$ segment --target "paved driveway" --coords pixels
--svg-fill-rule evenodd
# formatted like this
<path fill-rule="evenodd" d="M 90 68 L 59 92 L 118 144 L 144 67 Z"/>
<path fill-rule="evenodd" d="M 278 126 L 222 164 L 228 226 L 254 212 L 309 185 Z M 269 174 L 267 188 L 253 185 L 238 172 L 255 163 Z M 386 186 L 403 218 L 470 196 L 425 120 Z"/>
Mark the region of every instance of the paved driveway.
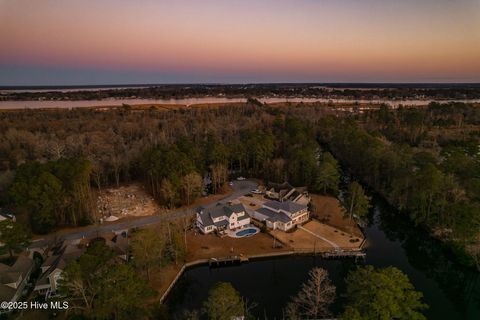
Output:
<path fill-rule="evenodd" d="M 149 225 L 165 221 L 174 220 L 183 217 L 191 215 L 195 212 L 191 209 L 177 209 L 169 212 L 165 214 L 149 216 L 127 221 L 103 225 L 93 225 L 81 231 L 73 230 L 69 233 L 63 234 L 59 236 L 52 234 L 47 235 L 42 239 L 32 242 L 29 248 L 36 248 L 43 247 L 53 242 L 60 240 L 73 240 L 91 236 L 111 231 L 122 231 Z M 215 206 L 218 202 L 225 203 L 248 193 L 252 190 L 258 187 L 257 181 L 245 180 L 243 181 L 233 181 L 233 193 L 219 201 L 215 201 L 208 204 L 204 207 L 209 208 Z"/>

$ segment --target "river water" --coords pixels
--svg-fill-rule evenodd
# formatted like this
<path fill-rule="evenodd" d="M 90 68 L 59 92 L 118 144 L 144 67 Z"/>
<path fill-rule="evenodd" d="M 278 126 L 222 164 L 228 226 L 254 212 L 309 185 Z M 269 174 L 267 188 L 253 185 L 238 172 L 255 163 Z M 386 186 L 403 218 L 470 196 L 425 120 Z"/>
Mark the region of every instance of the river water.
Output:
<path fill-rule="evenodd" d="M 174 105 L 175 104 L 184 105 L 222 103 L 227 103 L 246 102 L 245 98 L 206 97 L 199 97 L 197 98 L 175 99 L 115 99 L 93 100 L 63 101 L 0 101 L 0 109 L 17 109 L 60 108 L 70 109 L 72 108 L 89 107 L 120 106 L 123 104 L 133 105 L 166 104 Z M 426 105 L 430 102 L 436 100 L 359 100 L 337 99 L 311 98 L 291 97 L 293 98 L 275 97 L 268 98 L 259 98 L 260 102 L 267 103 L 296 102 L 315 102 L 326 103 L 331 101 L 334 103 L 352 103 L 352 102 L 377 104 L 384 103 L 397 108 L 400 104 L 413 106 Z M 478 103 L 480 99 L 472 100 L 447 100 L 452 101 Z"/>
<path fill-rule="evenodd" d="M 424 302 L 430 306 L 425 313 L 428 319 L 480 319 L 480 280 L 479 273 L 468 270 L 458 265 L 436 240 L 431 238 L 422 230 L 413 226 L 406 217 L 400 217 L 380 199 L 374 199 L 374 214 L 369 225 L 364 229 L 368 242 L 366 263 L 379 267 L 394 266 L 406 273 L 417 290 L 424 294 Z M 346 259 L 338 260 L 327 260 L 311 256 L 293 256 L 282 258 L 254 261 L 239 266 L 211 269 L 207 266 L 195 267 L 186 271 L 172 291 L 167 300 L 170 311 L 179 316 L 184 309 L 201 309 L 202 302 L 206 299 L 208 291 L 219 281 L 230 282 L 248 301 L 257 305 L 253 310 L 253 314 L 260 319 L 282 319 L 282 309 L 293 295 L 297 292 L 302 282 L 306 280 L 308 271 L 316 265 L 329 270 L 330 277 L 337 287 L 338 299 L 332 308 L 334 312 L 340 312 L 344 299 L 345 284 L 343 280 L 348 272 L 355 267 L 354 261 Z"/>

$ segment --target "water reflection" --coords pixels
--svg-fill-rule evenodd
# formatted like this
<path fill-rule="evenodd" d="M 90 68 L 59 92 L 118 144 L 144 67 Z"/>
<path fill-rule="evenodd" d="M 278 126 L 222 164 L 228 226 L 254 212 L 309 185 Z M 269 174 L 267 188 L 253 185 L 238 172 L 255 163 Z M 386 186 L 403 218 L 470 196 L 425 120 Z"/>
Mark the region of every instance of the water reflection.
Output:
<path fill-rule="evenodd" d="M 365 230 L 368 242 L 366 263 L 379 267 L 394 266 L 406 273 L 416 288 L 423 292 L 425 301 L 430 307 L 425 313 L 429 319 L 480 319 L 480 286 L 479 273 L 459 266 L 438 241 L 430 237 L 420 228 L 413 227 L 407 217 L 399 215 L 380 199 L 374 198 L 374 215 Z M 343 280 L 348 272 L 355 267 L 352 260 L 326 260 L 310 256 L 273 259 L 253 262 L 239 266 L 217 269 L 210 269 L 206 266 L 194 268 L 186 272 L 166 302 L 174 314 L 180 314 L 183 309 L 198 309 L 215 283 L 222 281 L 231 282 L 238 291 L 250 301 L 255 301 L 259 305 L 253 311 L 258 318 L 282 319 L 282 309 L 288 301 L 290 296 L 297 292 L 302 282 L 306 280 L 308 271 L 316 265 L 328 270 L 331 278 L 337 287 L 338 298 L 333 307 L 333 312 L 339 312 L 344 301 L 345 284 Z"/>
<path fill-rule="evenodd" d="M 441 290 L 451 303 L 456 312 L 461 319 L 480 319 L 480 284 L 479 273 L 464 267 L 458 264 L 452 254 L 445 249 L 439 241 L 429 236 L 424 232 L 418 228 L 412 228 L 411 224 L 407 218 L 397 215 L 392 214 L 393 210 L 386 205 L 382 201 L 377 201 L 377 207 L 381 208 L 379 211 L 381 212 L 380 227 L 385 234 L 387 238 L 393 241 L 401 242 L 410 266 L 417 270 L 422 271 L 425 276 L 434 280 Z M 432 315 L 443 316 L 443 313 L 436 313 L 437 305 L 430 305 Z M 429 294 L 429 290 L 425 294 Z"/>

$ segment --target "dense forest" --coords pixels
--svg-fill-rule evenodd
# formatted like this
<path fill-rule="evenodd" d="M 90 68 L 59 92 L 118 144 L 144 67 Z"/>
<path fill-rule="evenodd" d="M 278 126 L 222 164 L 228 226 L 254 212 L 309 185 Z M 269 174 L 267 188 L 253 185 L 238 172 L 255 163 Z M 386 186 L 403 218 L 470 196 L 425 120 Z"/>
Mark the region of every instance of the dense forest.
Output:
<path fill-rule="evenodd" d="M 295 185 L 304 185 L 314 192 L 336 192 L 340 167 L 378 193 L 412 220 L 453 245 L 454 250 L 475 252 L 480 222 L 480 110 L 477 106 L 458 103 L 432 104 L 424 108 L 383 108 L 364 112 L 339 113 L 325 105 L 289 104 L 274 107 L 248 103 L 215 108 L 163 111 L 152 109 L 145 110 L 123 107 L 106 110 L 84 109 L 62 110 L 11 111 L 0 113 L 0 186 L 3 204 L 28 213 L 33 231 L 48 232 L 63 225 L 77 225 L 91 221 L 91 203 L 94 190 L 131 181 L 141 181 L 159 202 L 168 207 L 189 204 L 202 193 L 204 176 L 211 178 L 210 192 L 217 192 L 231 176 L 242 175 L 280 182 L 288 180 Z M 46 199 L 39 207 L 37 199 Z"/>
<path fill-rule="evenodd" d="M 96 90 L 92 87 L 87 90 L 81 88 L 61 91 L 56 89 L 49 90 L 45 88 L 41 91 L 7 91 L 0 95 L 0 100 L 95 100 L 111 98 L 123 99 L 128 98 L 161 99 L 173 99 L 199 97 L 211 97 L 215 96 L 226 97 L 270 97 L 274 96 L 291 97 L 303 97 L 337 99 L 439 99 L 480 99 L 480 86 L 473 84 L 463 84 L 459 85 L 451 84 L 412 85 L 404 84 L 257 84 L 235 85 L 208 85 L 192 84 L 190 85 L 161 85 L 138 87 L 107 88 Z"/>
<path fill-rule="evenodd" d="M 397 110 L 389 110 L 385 108 L 356 117 L 355 121 L 348 119 L 332 122 L 325 118 L 325 125 L 321 125 L 319 137 L 326 144 L 345 167 L 404 213 L 409 215 L 412 221 L 427 228 L 440 238 L 447 240 L 454 250 L 460 252 L 466 247 L 470 252 L 474 252 L 478 266 L 478 243 L 480 220 L 480 110 L 476 107 L 453 103 L 445 104 L 432 103 L 426 108 L 401 108 Z"/>

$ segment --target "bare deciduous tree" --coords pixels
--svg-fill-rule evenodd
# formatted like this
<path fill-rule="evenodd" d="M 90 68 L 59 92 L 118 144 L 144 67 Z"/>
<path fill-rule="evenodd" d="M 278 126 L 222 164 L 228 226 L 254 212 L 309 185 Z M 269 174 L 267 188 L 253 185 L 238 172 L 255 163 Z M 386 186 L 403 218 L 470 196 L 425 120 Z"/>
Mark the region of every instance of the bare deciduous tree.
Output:
<path fill-rule="evenodd" d="M 325 317 L 330 315 L 329 306 L 335 299 L 335 286 L 333 285 L 328 277 L 328 272 L 324 269 L 317 267 L 309 271 L 309 278 L 306 283 L 303 284 L 298 294 L 292 298 L 291 302 L 289 302 L 285 310 L 286 317 L 291 320 L 300 319 L 316 319 L 320 317 Z"/>
<path fill-rule="evenodd" d="M 227 167 L 221 164 L 216 164 L 218 165 L 212 165 L 211 168 L 212 183 L 213 187 L 213 192 L 216 193 L 222 189 L 227 180 L 228 176 L 228 172 Z"/>
<path fill-rule="evenodd" d="M 191 201 L 201 195 L 202 187 L 202 178 L 198 173 L 194 172 L 188 174 L 182 178 L 182 189 L 185 201 L 186 200 L 186 205 L 190 205 Z"/>

